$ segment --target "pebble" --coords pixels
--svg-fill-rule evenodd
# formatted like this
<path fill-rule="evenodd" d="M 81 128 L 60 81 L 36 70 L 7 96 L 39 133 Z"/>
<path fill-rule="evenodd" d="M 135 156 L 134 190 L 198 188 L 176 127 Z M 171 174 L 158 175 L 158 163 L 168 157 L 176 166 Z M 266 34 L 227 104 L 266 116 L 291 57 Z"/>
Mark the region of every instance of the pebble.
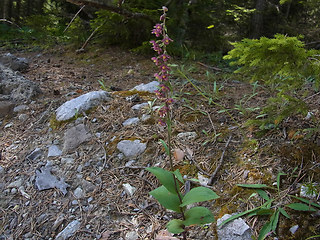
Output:
<path fill-rule="evenodd" d="M 81 222 L 77 220 L 75 220 L 70 223 L 56 236 L 55 240 L 65 240 L 73 236 L 78 229 L 80 228 Z"/>
<path fill-rule="evenodd" d="M 190 141 L 195 140 L 196 136 L 197 138 L 197 133 L 195 132 L 185 132 L 177 134 L 177 138 L 182 141 Z"/>
<path fill-rule="evenodd" d="M 131 107 L 132 110 L 139 110 L 149 105 L 147 104 L 149 103 L 140 103 L 142 104 L 137 104 Z"/>
<path fill-rule="evenodd" d="M 122 123 L 123 126 L 127 126 L 131 125 L 136 124 L 140 121 L 139 118 L 135 117 L 136 118 L 132 118 L 128 119 Z"/>
<path fill-rule="evenodd" d="M 11 190 L 11 194 L 16 194 L 18 190 L 16 188 L 12 188 Z"/>
<path fill-rule="evenodd" d="M 4 174 L 4 172 L 5 172 L 3 167 L 1 165 L 0 168 L 0 175 Z"/>
<path fill-rule="evenodd" d="M 83 198 L 85 194 L 84 193 L 84 192 L 81 187 L 77 187 L 74 191 L 74 196 L 78 199 L 79 199 Z"/>
<path fill-rule="evenodd" d="M 9 128 L 13 126 L 13 123 L 9 123 L 5 125 L 4 128 L 5 129 Z"/>
<path fill-rule="evenodd" d="M 123 187 L 125 192 L 130 196 L 133 196 L 134 192 L 135 194 L 136 188 L 132 186 L 128 183 L 122 184 Z"/>
<path fill-rule="evenodd" d="M 137 156 L 141 154 L 145 151 L 147 145 L 145 144 L 147 143 L 141 143 L 140 140 L 133 140 L 135 141 L 127 140 L 122 140 L 124 141 L 120 141 L 117 145 L 117 149 L 121 152 L 127 157 L 132 157 Z"/>
<path fill-rule="evenodd" d="M 293 226 L 288 230 L 293 234 L 295 234 L 299 227 L 298 225 L 293 225 L 295 226 Z"/>
<path fill-rule="evenodd" d="M 62 151 L 60 149 L 57 145 L 51 145 L 50 147 L 49 145 L 48 153 L 47 157 L 55 157 L 60 156 L 62 155 Z"/>
<path fill-rule="evenodd" d="M 28 115 L 26 114 L 20 114 L 18 117 L 18 119 L 22 122 L 26 121 L 28 119 Z"/>
<path fill-rule="evenodd" d="M 137 240 L 139 238 L 138 234 L 134 231 L 130 231 L 132 232 L 128 232 L 125 237 L 126 240 Z"/>

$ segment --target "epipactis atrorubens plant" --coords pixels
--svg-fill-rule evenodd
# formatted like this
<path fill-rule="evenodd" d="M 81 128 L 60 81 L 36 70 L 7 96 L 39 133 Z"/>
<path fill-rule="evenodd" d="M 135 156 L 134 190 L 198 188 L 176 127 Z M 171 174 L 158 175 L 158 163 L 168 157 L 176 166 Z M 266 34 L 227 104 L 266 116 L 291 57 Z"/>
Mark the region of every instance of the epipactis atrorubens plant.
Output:
<path fill-rule="evenodd" d="M 155 25 L 152 32 L 159 39 L 157 40 L 150 41 L 152 48 L 159 54 L 151 59 L 160 70 L 154 76 L 160 83 L 159 88 L 156 92 L 157 99 L 161 101 L 162 105 L 158 110 L 159 116 L 159 124 L 167 128 L 168 136 L 168 145 L 165 141 L 160 140 L 169 158 L 170 167 L 170 171 L 157 167 L 153 167 L 145 168 L 149 171 L 154 174 L 162 185 L 149 193 L 164 207 L 180 214 L 181 218 L 169 221 L 167 225 L 169 232 L 176 234 L 183 233 L 183 239 L 186 239 L 186 227 L 193 225 L 201 225 L 213 222 L 214 221 L 214 217 L 211 211 L 205 207 L 197 206 L 192 208 L 187 206 L 196 203 L 217 199 L 219 197 L 215 192 L 208 188 L 204 187 L 196 187 L 187 192 L 182 192 L 185 182 L 178 168 L 174 172 L 171 149 L 171 133 L 172 119 L 171 110 L 173 101 L 172 97 L 172 88 L 170 82 L 170 68 L 168 62 L 170 58 L 167 52 L 167 46 L 172 42 L 167 33 L 166 22 L 168 9 L 165 7 L 162 8 L 163 13 L 160 18 L 160 23 Z"/>

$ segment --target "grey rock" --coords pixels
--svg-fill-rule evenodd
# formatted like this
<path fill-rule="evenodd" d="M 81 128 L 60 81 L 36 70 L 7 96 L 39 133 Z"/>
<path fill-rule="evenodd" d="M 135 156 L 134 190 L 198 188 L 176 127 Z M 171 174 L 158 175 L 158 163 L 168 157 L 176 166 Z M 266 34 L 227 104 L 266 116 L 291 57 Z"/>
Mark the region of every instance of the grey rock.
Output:
<path fill-rule="evenodd" d="M 17 193 L 19 191 L 15 188 L 12 188 L 11 190 L 11 194 L 13 194 L 13 195 Z"/>
<path fill-rule="evenodd" d="M 15 104 L 13 102 L 9 101 L 0 101 L 0 117 L 11 116 L 13 113 L 14 106 Z"/>
<path fill-rule="evenodd" d="M 12 69 L 14 71 L 25 71 L 29 66 L 29 61 L 25 58 L 21 58 L 17 57 L 14 55 L 10 53 L 7 53 L 0 56 L 0 63 L 7 67 Z"/>
<path fill-rule="evenodd" d="M 26 121 L 28 118 L 29 118 L 27 114 L 20 114 L 18 117 L 18 119 L 22 122 Z"/>
<path fill-rule="evenodd" d="M 252 237 L 252 233 L 250 228 L 241 217 L 236 219 L 224 225 L 217 228 L 218 238 L 220 240 L 252 240 L 251 235 Z M 233 215 L 226 214 L 225 215 L 217 220 L 217 224 L 218 226 L 225 220 L 231 217 Z"/>
<path fill-rule="evenodd" d="M 67 192 L 67 187 L 69 187 L 70 186 L 66 183 L 65 182 L 63 178 L 59 179 L 55 176 L 51 174 L 52 165 L 48 162 L 46 165 L 46 166 L 40 168 L 40 170 L 36 170 L 35 183 L 35 184 L 39 191 L 53 188 L 57 188 L 65 195 Z"/>
<path fill-rule="evenodd" d="M 87 193 L 93 192 L 96 188 L 96 186 L 92 183 L 86 180 L 82 179 L 81 181 L 81 185 L 84 191 Z"/>
<path fill-rule="evenodd" d="M 73 205 L 78 205 L 79 201 L 78 203 L 78 200 L 74 200 L 70 203 Z"/>
<path fill-rule="evenodd" d="M 126 233 L 125 239 L 128 240 L 135 240 L 139 239 L 139 234 L 138 236 L 137 232 L 133 231 Z"/>
<path fill-rule="evenodd" d="M 65 240 L 69 238 L 75 234 L 79 229 L 81 224 L 81 222 L 77 220 L 75 220 L 70 223 L 56 236 L 55 240 Z"/>
<path fill-rule="evenodd" d="M 3 167 L 1 165 L 0 167 L 0 176 L 4 174 L 5 171 Z"/>
<path fill-rule="evenodd" d="M 7 187 L 8 188 L 17 188 L 21 187 L 23 183 L 23 179 L 21 178 L 19 178 L 19 179 L 15 181 L 10 183 Z"/>
<path fill-rule="evenodd" d="M 74 158 L 70 157 L 64 157 L 66 158 L 61 158 L 61 163 L 67 165 L 72 165 L 74 162 Z"/>
<path fill-rule="evenodd" d="M 5 129 L 9 128 L 13 126 L 13 123 L 12 122 L 7 124 L 4 126 L 4 130 Z"/>
<path fill-rule="evenodd" d="M 80 199 L 84 197 L 85 195 L 85 194 L 81 187 L 77 187 L 74 191 L 74 196 L 78 199 Z"/>
<path fill-rule="evenodd" d="M 137 86 L 130 90 L 132 91 L 134 90 L 139 91 L 143 91 L 152 93 L 156 91 L 157 90 L 159 86 L 159 82 L 157 81 L 153 81 L 147 84 L 143 84 L 143 83 Z"/>
<path fill-rule="evenodd" d="M 81 144 L 90 140 L 92 136 L 88 131 L 84 124 L 80 124 L 78 125 L 73 127 L 67 130 L 64 135 L 64 141 L 63 152 L 67 153 L 68 152 L 75 149 Z"/>
<path fill-rule="evenodd" d="M 61 156 L 62 154 L 62 152 L 57 145 L 51 145 L 51 147 L 50 145 L 48 149 L 48 153 L 47 157 L 54 157 Z"/>
<path fill-rule="evenodd" d="M 141 121 L 144 122 L 145 122 L 151 119 L 151 115 L 145 114 L 144 113 L 141 117 Z"/>
<path fill-rule="evenodd" d="M 1 94 L 9 96 L 10 99 L 14 101 L 27 101 L 41 93 L 41 91 L 38 84 L 29 80 L 25 79 L 23 76 L 0 64 L 0 84 Z"/>
<path fill-rule="evenodd" d="M 56 110 L 56 119 L 59 121 L 65 121 L 70 119 L 74 117 L 77 113 L 81 113 L 90 109 L 93 107 L 97 106 L 102 102 L 111 100 L 110 95 L 108 92 L 104 91 L 93 91 L 80 96 L 76 98 L 66 102 L 62 105 Z"/>
<path fill-rule="evenodd" d="M 288 230 L 293 234 L 295 234 L 299 227 L 299 225 L 295 225 L 293 226 Z"/>
<path fill-rule="evenodd" d="M 26 105 L 19 105 L 15 107 L 14 107 L 13 111 L 16 113 L 22 112 L 27 110 L 30 108 Z"/>
<path fill-rule="evenodd" d="M 149 103 L 140 103 L 142 104 L 137 104 L 131 107 L 132 110 L 139 110 L 149 105 L 147 104 Z"/>
<path fill-rule="evenodd" d="M 130 196 L 133 196 L 134 192 L 135 194 L 136 188 L 132 186 L 128 183 L 122 184 L 123 187 L 125 192 Z"/>
<path fill-rule="evenodd" d="M 140 121 L 139 118 L 135 117 L 136 118 L 132 118 L 128 119 L 122 123 L 123 126 L 127 126 L 131 125 L 136 124 Z"/>
<path fill-rule="evenodd" d="M 43 151 L 39 148 L 34 149 L 31 153 L 29 153 L 26 157 L 26 159 L 30 161 L 34 161 L 38 159 L 43 155 Z"/>
<path fill-rule="evenodd" d="M 138 156 L 144 152 L 146 148 L 146 143 L 141 143 L 140 140 L 133 140 L 135 141 L 127 140 L 122 140 L 124 141 L 120 141 L 117 145 L 117 149 L 124 154 L 127 158 L 132 157 Z"/>

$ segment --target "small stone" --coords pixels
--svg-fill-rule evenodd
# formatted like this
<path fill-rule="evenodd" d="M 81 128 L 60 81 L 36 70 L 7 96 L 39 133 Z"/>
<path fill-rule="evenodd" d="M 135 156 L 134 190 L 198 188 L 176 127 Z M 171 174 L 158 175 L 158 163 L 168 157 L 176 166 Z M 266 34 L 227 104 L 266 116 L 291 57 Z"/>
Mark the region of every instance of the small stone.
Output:
<path fill-rule="evenodd" d="M 37 149 L 34 149 L 31 153 L 26 156 L 26 159 L 30 161 L 34 161 L 41 157 L 43 153 L 43 151 L 39 148 L 35 148 Z"/>
<path fill-rule="evenodd" d="M 78 205 L 78 201 L 76 200 L 74 200 L 70 203 L 73 205 Z"/>
<path fill-rule="evenodd" d="M 77 168 L 77 172 L 81 173 L 83 169 L 83 166 L 81 165 L 80 164 Z"/>
<path fill-rule="evenodd" d="M 88 131 L 85 125 L 84 124 L 80 124 L 67 130 L 64 135 L 64 141 L 63 152 L 65 152 L 65 153 L 75 149 L 81 144 L 90 140 L 92 136 Z"/>
<path fill-rule="evenodd" d="M 62 154 L 62 152 L 57 145 L 51 145 L 50 147 L 49 145 L 48 153 L 47 157 L 54 157 L 61 156 Z"/>
<path fill-rule="evenodd" d="M 81 187 L 77 187 L 74 191 L 74 196 L 78 199 L 80 199 L 84 197 L 85 195 Z"/>
<path fill-rule="evenodd" d="M 13 110 L 16 114 L 17 113 L 25 111 L 29 109 L 30 108 L 26 105 L 20 105 L 16 106 Z"/>
<path fill-rule="evenodd" d="M 141 121 L 144 122 L 149 121 L 147 120 L 151 119 L 151 115 L 145 114 L 144 113 L 141 117 Z"/>
<path fill-rule="evenodd" d="M 149 105 L 147 104 L 149 103 L 140 103 L 142 104 L 137 104 L 131 107 L 132 110 L 139 110 Z"/>
<path fill-rule="evenodd" d="M 132 118 L 128 119 L 122 123 L 123 126 L 127 126 L 131 125 L 136 124 L 140 121 L 139 118 L 135 117 L 136 118 Z"/>
<path fill-rule="evenodd" d="M 16 194 L 18 190 L 16 188 L 12 188 L 11 190 L 11 194 Z"/>
<path fill-rule="evenodd" d="M 1 165 L 0 168 L 0 177 L 3 173 L 4 174 L 5 171 L 3 167 Z"/>
<path fill-rule="evenodd" d="M 117 145 L 117 149 L 121 152 L 127 157 L 133 157 L 141 154 L 145 151 L 146 147 L 146 143 L 141 143 L 140 140 L 133 140 L 135 141 L 127 140 L 122 140 L 124 141 L 120 141 Z"/>
<path fill-rule="evenodd" d="M 28 115 L 26 114 L 20 114 L 18 117 L 19 121 L 23 122 L 27 120 L 28 119 Z"/>
<path fill-rule="evenodd" d="M 144 91 L 148 92 L 153 93 L 157 90 L 158 90 L 159 85 L 160 85 L 158 81 L 153 81 L 147 84 L 143 84 L 143 83 L 137 86 L 130 90 L 133 91 L 133 90 L 140 91 Z"/>
<path fill-rule="evenodd" d="M 102 133 L 98 132 L 96 133 L 95 134 L 95 135 L 97 138 L 101 138 L 101 134 Z"/>
<path fill-rule="evenodd" d="M 92 196 L 91 198 L 90 196 L 87 201 L 89 203 L 91 203 L 93 200 Z"/>
<path fill-rule="evenodd" d="M 238 218 L 224 225 L 217 228 L 218 238 L 220 240 L 252 240 L 251 235 L 252 235 L 250 227 L 248 226 L 242 218 Z M 233 215 L 226 214 L 225 215 L 217 220 L 217 224 L 218 226 L 224 221 L 231 217 Z"/>
<path fill-rule="evenodd" d="M 288 230 L 293 234 L 295 234 L 299 227 L 299 225 L 295 225 L 293 226 Z"/>
<path fill-rule="evenodd" d="M 135 231 L 130 231 L 132 232 L 128 232 L 125 237 L 126 240 L 136 240 L 140 237 L 139 236 Z"/>
<path fill-rule="evenodd" d="M 15 181 L 10 183 L 7 187 L 8 188 L 18 188 L 22 186 L 23 182 L 22 178 L 19 178 L 19 179 Z"/>
<path fill-rule="evenodd" d="M 72 165 L 74 162 L 74 158 L 68 157 L 64 157 L 66 158 L 61 158 L 61 163 L 67 165 Z"/>
<path fill-rule="evenodd" d="M 69 238 L 74 235 L 76 231 L 80 228 L 81 222 L 77 220 L 75 220 L 70 223 L 56 236 L 55 240 L 65 240 Z"/>
<path fill-rule="evenodd" d="M 199 173 L 198 174 L 198 179 L 200 183 L 200 184 L 205 186 L 208 185 L 209 180 L 210 179 L 206 177 Z"/>
<path fill-rule="evenodd" d="M 5 125 L 4 128 L 5 129 L 9 128 L 13 126 L 13 123 L 9 123 Z"/>
<path fill-rule="evenodd" d="M 135 194 L 136 188 L 127 183 L 126 184 L 122 184 L 123 187 L 125 192 L 130 196 L 133 196 L 134 192 Z"/>
<path fill-rule="evenodd" d="M 140 100 L 139 94 L 136 94 L 126 97 L 126 101 L 131 102 L 139 102 Z"/>

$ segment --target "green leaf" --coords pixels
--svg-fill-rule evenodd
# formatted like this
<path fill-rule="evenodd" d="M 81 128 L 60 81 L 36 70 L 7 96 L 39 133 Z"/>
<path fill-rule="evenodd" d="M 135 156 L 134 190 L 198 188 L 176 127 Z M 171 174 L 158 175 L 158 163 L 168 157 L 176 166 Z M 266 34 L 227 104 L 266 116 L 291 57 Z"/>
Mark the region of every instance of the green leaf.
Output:
<path fill-rule="evenodd" d="M 308 205 L 301 203 L 294 203 L 286 205 L 288 207 L 295 210 L 302 211 L 316 211 L 316 209 Z"/>
<path fill-rule="evenodd" d="M 183 184 L 184 182 L 183 178 L 179 170 L 180 169 L 177 169 L 173 172 L 177 179 Z"/>
<path fill-rule="evenodd" d="M 268 208 L 261 208 L 261 209 L 257 211 L 256 215 L 269 215 L 274 213 L 274 211 Z"/>
<path fill-rule="evenodd" d="M 183 197 L 182 202 L 183 203 L 179 206 L 183 207 L 185 206 L 193 203 L 206 201 L 216 199 L 220 197 L 215 193 L 215 192 L 208 188 L 204 187 L 197 187 L 192 189 Z"/>
<path fill-rule="evenodd" d="M 161 139 L 159 140 L 165 149 L 167 155 L 169 156 L 170 154 L 169 148 L 165 142 L 165 141 Z"/>
<path fill-rule="evenodd" d="M 256 189 L 256 191 L 259 195 L 259 196 L 265 200 L 268 200 L 266 201 L 270 200 L 270 199 L 268 195 L 265 191 L 260 189 Z"/>
<path fill-rule="evenodd" d="M 279 208 L 280 213 L 286 217 L 286 218 L 290 219 L 290 217 L 286 211 L 282 208 Z"/>
<path fill-rule="evenodd" d="M 281 176 L 287 175 L 287 174 L 279 172 L 277 176 L 277 186 L 278 192 L 280 189 L 280 180 Z"/>
<path fill-rule="evenodd" d="M 210 223 L 214 221 L 214 217 L 211 211 L 204 207 L 194 207 L 185 212 L 185 219 L 183 222 L 185 226 L 189 226 L 194 224 L 201 225 L 208 223 Z"/>
<path fill-rule="evenodd" d="M 166 226 L 169 232 L 174 233 L 172 234 L 177 234 L 181 233 L 185 231 L 183 221 L 178 219 L 172 219 L 174 220 L 169 221 Z"/>
<path fill-rule="evenodd" d="M 160 186 L 160 187 L 154 190 L 149 193 L 151 195 L 163 206 L 167 209 L 169 209 L 179 213 L 181 212 L 181 210 L 179 206 L 180 205 L 180 201 L 178 195 L 170 192 L 163 186 Z"/>
<path fill-rule="evenodd" d="M 271 224 L 272 226 L 271 222 L 268 221 L 262 228 L 259 233 L 258 240 L 263 240 L 267 234 L 271 231 Z"/>
<path fill-rule="evenodd" d="M 218 227 L 222 226 L 227 223 L 231 221 L 247 214 L 255 212 L 259 210 L 260 208 L 261 207 L 256 207 L 258 208 L 251 209 L 240 213 L 232 216 L 229 218 L 223 221 Z"/>
<path fill-rule="evenodd" d="M 271 223 L 271 227 L 272 231 L 276 232 L 276 229 L 278 224 L 279 218 L 279 214 L 280 214 L 279 210 L 276 210 L 272 216 L 271 216 L 270 220 L 272 224 Z"/>
<path fill-rule="evenodd" d="M 309 205 L 311 205 L 315 207 L 320 208 L 320 205 L 312 202 L 312 201 L 299 197 L 294 196 L 290 196 L 292 197 L 308 204 Z"/>
<path fill-rule="evenodd" d="M 272 188 L 268 186 L 269 185 L 263 184 L 237 184 L 237 186 L 248 188 Z"/>
<path fill-rule="evenodd" d="M 173 173 L 161 168 L 155 167 L 149 167 L 145 169 L 147 170 L 155 175 L 162 185 L 169 191 L 174 194 L 177 194 L 176 188 L 174 180 L 174 176 Z"/>

